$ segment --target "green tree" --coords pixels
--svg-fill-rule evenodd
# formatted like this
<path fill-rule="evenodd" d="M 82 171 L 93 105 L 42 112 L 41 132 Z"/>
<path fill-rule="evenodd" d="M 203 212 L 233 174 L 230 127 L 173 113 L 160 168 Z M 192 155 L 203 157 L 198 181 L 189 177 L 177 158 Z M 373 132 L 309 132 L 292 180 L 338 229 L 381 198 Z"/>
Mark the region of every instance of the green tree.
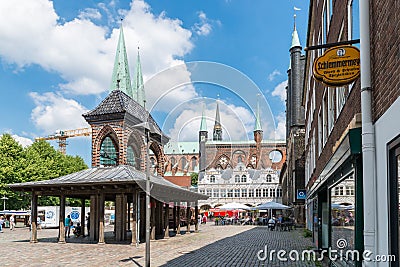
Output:
<path fill-rule="evenodd" d="M 52 179 L 75 172 L 88 168 L 81 157 L 75 156 L 67 156 L 55 150 L 50 144 L 45 141 L 36 141 L 30 146 L 24 149 L 9 135 L 6 134 L 1 137 L 0 142 L 0 194 L 6 195 L 9 198 L 7 208 L 14 209 L 28 208 L 30 199 L 29 195 L 13 192 L 6 185 L 8 184 L 33 181 L 38 181 Z M 45 197 L 39 197 L 38 205 L 59 205 L 59 198 L 55 197 Z M 79 206 L 81 201 L 77 199 L 68 199 L 69 205 L 74 206 Z"/>
<path fill-rule="evenodd" d="M 198 173 L 191 173 L 191 186 L 197 186 L 198 184 Z"/>
<path fill-rule="evenodd" d="M 24 168 L 24 150 L 22 146 L 12 138 L 10 134 L 3 134 L 0 139 L 0 195 L 9 198 L 6 202 L 6 209 L 10 209 L 15 208 L 15 204 L 20 198 L 19 194 L 10 190 L 7 186 L 7 184 L 23 182 L 25 181 L 22 172 Z"/>

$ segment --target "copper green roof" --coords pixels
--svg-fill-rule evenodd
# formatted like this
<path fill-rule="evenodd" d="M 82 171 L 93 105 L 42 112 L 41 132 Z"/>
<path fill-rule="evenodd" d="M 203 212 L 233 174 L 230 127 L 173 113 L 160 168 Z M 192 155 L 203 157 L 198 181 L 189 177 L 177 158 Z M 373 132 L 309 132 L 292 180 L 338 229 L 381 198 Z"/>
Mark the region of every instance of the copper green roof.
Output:
<path fill-rule="evenodd" d="M 296 23 L 294 21 L 294 29 L 292 35 L 292 43 L 291 48 L 296 47 L 301 47 L 298 34 L 296 27 Z"/>
<path fill-rule="evenodd" d="M 117 49 L 114 63 L 114 67 L 112 77 L 112 82 L 110 90 L 112 91 L 116 90 L 120 90 L 127 94 L 128 96 L 133 97 L 131 83 L 127 56 L 125 44 L 122 24 L 121 23 L 119 39 Z"/>
<path fill-rule="evenodd" d="M 203 104 L 202 116 L 201 118 L 200 131 L 207 131 L 207 127 L 206 120 L 204 112 L 204 106 Z"/>
<path fill-rule="evenodd" d="M 133 93 L 133 97 L 140 105 L 144 107 L 145 105 L 146 100 L 145 99 L 145 95 L 143 79 L 141 65 L 140 59 L 139 50 L 138 50 L 136 66 L 134 80 Z"/>

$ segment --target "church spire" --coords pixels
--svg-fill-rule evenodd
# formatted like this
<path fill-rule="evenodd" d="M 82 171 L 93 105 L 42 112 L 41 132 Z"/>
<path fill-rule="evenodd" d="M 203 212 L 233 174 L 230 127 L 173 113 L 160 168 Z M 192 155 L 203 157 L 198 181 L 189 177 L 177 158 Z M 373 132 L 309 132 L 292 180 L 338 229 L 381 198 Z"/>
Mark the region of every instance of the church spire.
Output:
<path fill-rule="evenodd" d="M 294 14 L 294 27 L 292 35 L 292 41 L 291 48 L 296 47 L 301 47 L 298 34 L 296 27 L 296 14 Z"/>
<path fill-rule="evenodd" d="M 145 107 L 145 101 L 146 103 L 145 94 L 143 80 L 139 50 L 139 46 L 138 48 L 137 59 L 135 73 L 134 79 L 134 83 L 133 92 L 134 98 L 138 103 L 144 107 Z"/>
<path fill-rule="evenodd" d="M 116 90 L 120 90 L 122 91 L 131 97 L 133 97 L 130 76 L 126 50 L 124 38 L 123 28 L 121 22 L 119 39 L 116 53 L 113 72 L 112 77 L 111 91 Z"/>
<path fill-rule="evenodd" d="M 219 101 L 217 99 L 216 114 L 214 127 L 213 134 L 213 140 L 216 141 L 221 141 L 222 139 L 222 127 L 220 121 L 219 105 Z"/>
<path fill-rule="evenodd" d="M 203 104 L 202 116 L 201 118 L 200 131 L 202 132 L 207 131 L 207 127 L 205 113 L 205 105 Z"/>

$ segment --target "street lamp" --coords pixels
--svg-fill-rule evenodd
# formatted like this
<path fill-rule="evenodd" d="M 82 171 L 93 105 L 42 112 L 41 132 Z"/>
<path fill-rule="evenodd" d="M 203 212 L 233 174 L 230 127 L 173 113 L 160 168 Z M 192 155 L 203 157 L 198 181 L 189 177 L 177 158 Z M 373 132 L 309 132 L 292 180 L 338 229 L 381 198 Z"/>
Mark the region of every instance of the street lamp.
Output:
<path fill-rule="evenodd" d="M 150 198 L 150 183 L 149 162 L 150 164 L 149 154 L 150 132 L 155 129 L 153 129 L 152 125 L 147 122 L 143 122 L 134 126 L 134 128 L 136 128 L 143 129 L 145 133 L 146 147 L 146 190 L 146 199 L 145 203 L 146 207 L 145 226 L 146 230 L 145 235 L 145 241 L 146 245 L 145 252 L 145 266 L 148 267 L 150 266 L 150 219 L 151 215 Z"/>
<path fill-rule="evenodd" d="M 3 211 L 5 211 L 5 204 L 6 200 L 10 199 L 5 196 L 4 195 L 1 199 L 3 200 Z"/>

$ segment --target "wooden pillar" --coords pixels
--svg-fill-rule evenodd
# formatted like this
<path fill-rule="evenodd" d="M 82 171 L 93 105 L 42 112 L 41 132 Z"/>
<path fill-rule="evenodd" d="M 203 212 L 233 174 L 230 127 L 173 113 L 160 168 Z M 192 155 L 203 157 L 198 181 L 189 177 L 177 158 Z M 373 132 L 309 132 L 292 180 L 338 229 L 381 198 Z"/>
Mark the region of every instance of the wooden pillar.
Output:
<path fill-rule="evenodd" d="M 126 194 L 122 194 L 122 211 L 121 209 L 122 215 L 122 239 L 124 242 L 127 238 L 127 196 Z"/>
<path fill-rule="evenodd" d="M 62 195 L 60 197 L 60 206 L 59 223 L 59 243 L 65 243 L 65 224 L 64 226 L 65 218 L 65 197 L 66 196 Z"/>
<path fill-rule="evenodd" d="M 164 219 L 163 212 L 164 212 L 163 205 L 164 205 L 162 202 L 158 201 L 156 201 L 157 205 L 156 206 L 156 216 L 157 214 L 156 221 L 156 236 L 163 236 L 164 232 Z"/>
<path fill-rule="evenodd" d="M 132 197 L 132 213 L 131 232 L 131 237 L 132 237 L 131 241 L 131 245 L 136 245 L 137 239 L 137 226 L 136 228 L 137 220 L 137 191 L 134 191 Z"/>
<path fill-rule="evenodd" d="M 104 220 L 104 194 L 100 194 L 99 196 L 98 194 L 98 205 L 99 229 L 99 237 L 98 244 L 105 244 L 104 233 L 105 229 Z"/>
<path fill-rule="evenodd" d="M 197 233 L 199 229 L 198 230 L 199 224 L 199 219 L 198 221 L 199 212 L 198 205 L 196 202 L 195 211 L 195 233 Z"/>
<path fill-rule="evenodd" d="M 190 233 L 190 228 L 191 216 L 191 212 L 190 203 L 188 202 L 187 201 L 186 217 L 187 224 L 187 228 L 186 233 Z"/>
<path fill-rule="evenodd" d="M 86 230 L 85 221 L 85 215 L 86 217 L 85 210 L 85 200 L 83 197 L 81 200 L 81 230 L 82 228 L 81 232 L 83 237 L 85 236 L 85 228 Z"/>
<path fill-rule="evenodd" d="M 179 234 L 180 236 L 181 232 L 180 213 L 180 206 L 178 206 L 177 209 L 177 234 Z"/>
<path fill-rule="evenodd" d="M 130 215 L 131 203 L 128 198 L 127 201 L 127 232 L 130 232 L 131 230 L 131 219 Z"/>
<path fill-rule="evenodd" d="M 116 241 L 122 241 L 123 239 L 123 211 L 122 213 L 123 207 L 122 208 L 123 202 L 123 196 L 122 194 L 118 194 L 117 196 L 116 194 L 115 207 L 115 237 Z"/>
<path fill-rule="evenodd" d="M 165 204 L 164 215 L 164 238 L 169 238 L 169 204 L 167 203 Z"/>
<path fill-rule="evenodd" d="M 177 214 L 176 216 L 177 210 L 176 203 L 174 203 L 173 212 L 173 231 L 177 232 L 176 231 L 177 226 L 176 223 L 176 218 Z"/>
<path fill-rule="evenodd" d="M 31 237 L 30 242 L 32 243 L 36 243 L 38 242 L 37 237 L 37 217 L 38 211 L 37 213 L 38 197 L 34 190 L 32 193 L 31 206 Z"/>
<path fill-rule="evenodd" d="M 155 222 L 156 218 L 155 214 L 156 208 L 156 202 L 152 197 L 150 202 L 151 206 L 151 227 L 150 238 L 151 240 L 155 240 L 156 235 Z"/>
<path fill-rule="evenodd" d="M 98 207 L 97 209 L 98 205 L 97 195 L 91 195 L 90 198 L 90 240 L 94 241 L 98 239 Z"/>

